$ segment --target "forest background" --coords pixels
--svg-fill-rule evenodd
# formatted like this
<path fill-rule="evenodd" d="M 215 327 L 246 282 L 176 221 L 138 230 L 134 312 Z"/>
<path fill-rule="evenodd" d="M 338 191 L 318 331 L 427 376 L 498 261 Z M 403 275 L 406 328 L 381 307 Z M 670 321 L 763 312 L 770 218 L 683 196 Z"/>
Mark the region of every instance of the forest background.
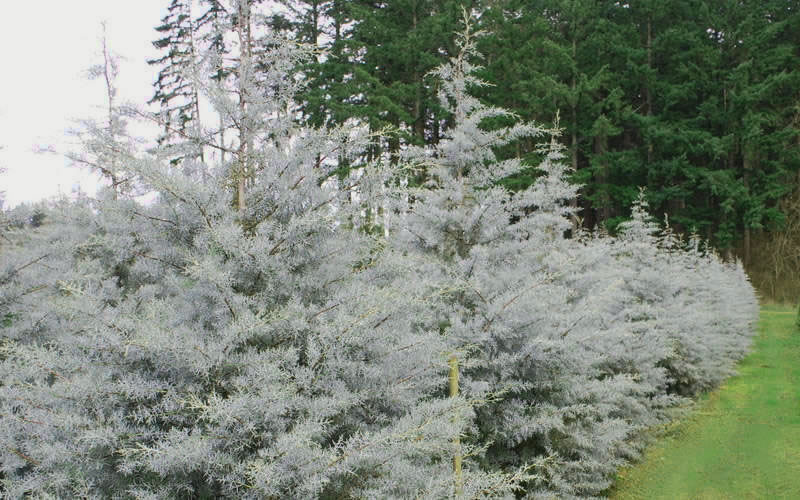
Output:
<path fill-rule="evenodd" d="M 800 206 L 800 134 L 800 2 L 793 0 L 645 0 L 628 2 L 579 0 L 398 0 L 383 2 L 358 0 L 253 1 L 255 9 L 271 17 L 271 27 L 319 50 L 317 59 L 301 69 L 310 82 L 300 100 L 299 116 L 308 124 L 334 126 L 352 119 L 368 123 L 373 132 L 390 127 L 396 132 L 370 154 L 390 157 L 410 145 L 437 145 L 452 119 L 439 103 L 432 70 L 453 56 L 462 7 L 479 11 L 478 28 L 485 31 L 478 48 L 485 57 L 481 77 L 494 85 L 476 89 L 483 102 L 511 110 L 524 120 L 548 124 L 559 115 L 574 181 L 582 186 L 574 204 L 580 208 L 580 225 L 614 231 L 627 216 L 640 187 L 646 187 L 652 213 L 683 233 L 697 232 L 726 256 L 742 259 L 755 285 L 766 298 L 794 302 L 800 290 Z M 199 98 L 182 72 L 214 22 L 225 15 L 224 3 L 217 0 L 167 0 L 155 42 L 163 57 L 151 62 L 160 73 L 153 102 L 175 127 L 160 140 L 172 141 L 201 117 Z M 518 157 L 537 164 L 533 139 L 497 152 L 503 158 Z M 535 168 L 504 180 L 510 189 L 524 189 L 535 180 Z"/>
<path fill-rule="evenodd" d="M 478 45 L 485 57 L 482 77 L 494 85 L 478 90 L 484 102 L 511 110 L 524 120 L 551 124 L 559 112 L 575 182 L 583 186 L 576 201 L 584 227 L 603 227 L 612 232 L 625 219 L 641 185 L 646 187 L 653 215 L 667 218 L 678 232 L 696 232 L 713 243 L 724 255 L 740 257 L 759 291 L 771 299 L 794 301 L 800 294 L 800 285 L 794 277 L 800 275 L 800 200 L 798 196 L 800 161 L 800 2 L 789 0 L 639 0 L 630 2 L 583 0 L 394 0 L 387 2 L 356 0 L 285 1 L 283 14 L 273 14 L 273 27 L 326 52 L 305 70 L 312 82 L 303 98 L 302 114 L 311 125 L 340 124 L 351 118 L 367 121 L 374 131 L 391 125 L 398 133 L 374 154 L 394 153 L 408 145 L 437 144 L 449 118 L 436 99 L 437 88 L 429 72 L 455 54 L 454 35 L 464 6 L 482 12 L 478 24 L 486 33 Z M 535 160 L 535 143 L 522 141 L 500 155 Z M 536 175 L 534 170 L 509 178 L 505 182 L 512 190 L 529 186 Z"/>

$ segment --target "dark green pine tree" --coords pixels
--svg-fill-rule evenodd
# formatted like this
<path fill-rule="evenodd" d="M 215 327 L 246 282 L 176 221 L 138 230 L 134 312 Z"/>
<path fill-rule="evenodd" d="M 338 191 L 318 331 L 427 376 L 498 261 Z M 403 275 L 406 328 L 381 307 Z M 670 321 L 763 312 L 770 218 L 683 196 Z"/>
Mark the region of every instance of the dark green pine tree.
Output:
<path fill-rule="evenodd" d="M 437 88 L 427 74 L 454 53 L 454 33 L 463 8 L 470 8 L 474 2 L 463 0 L 401 0 L 390 2 L 375 2 L 363 0 L 343 1 L 341 13 L 354 27 L 341 45 L 340 64 L 347 62 L 350 71 L 345 75 L 347 112 L 344 108 L 339 114 L 356 117 L 368 123 L 374 131 L 393 126 L 399 133 L 373 152 L 374 156 L 397 151 L 403 144 L 437 143 L 446 114 L 436 98 Z M 341 100 L 345 95 L 335 93 L 331 94 Z"/>
<path fill-rule="evenodd" d="M 340 125 L 353 116 L 352 101 L 358 91 L 353 84 L 353 58 L 348 47 L 348 41 L 352 34 L 349 0 L 285 0 L 283 3 L 289 12 L 284 16 L 274 16 L 273 27 L 282 30 L 291 32 L 292 36 L 300 42 L 318 48 L 316 60 L 304 64 L 301 69 L 309 84 L 299 97 L 304 118 L 307 124 L 315 127 Z"/>
<path fill-rule="evenodd" d="M 305 125 L 317 128 L 342 126 L 347 120 L 355 117 L 354 102 L 362 91 L 357 88 L 353 76 L 354 70 L 353 55 L 349 49 L 352 23 L 349 0 L 282 0 L 287 13 L 273 15 L 272 25 L 273 29 L 287 32 L 291 38 L 316 49 L 315 58 L 304 62 L 299 70 L 309 83 L 298 95 L 299 108 Z M 339 178 L 344 179 L 359 162 L 340 154 L 337 160 Z"/>
<path fill-rule="evenodd" d="M 588 225 L 611 220 L 637 194 L 635 189 L 617 189 L 617 181 L 630 161 L 616 150 L 623 141 L 624 122 L 629 114 L 617 68 L 622 66 L 625 32 L 616 18 L 625 14 L 621 5 L 611 3 L 565 0 L 502 0 L 491 3 L 482 20 L 482 27 L 491 33 L 483 41 L 481 49 L 487 56 L 485 73 L 496 85 L 487 89 L 485 98 L 493 104 L 513 110 L 524 119 L 551 123 L 558 111 L 565 131 L 562 139 L 569 150 L 570 163 L 576 180 L 584 185 L 581 194 L 582 214 Z M 509 187 L 523 189 L 533 181 L 533 171 L 506 180 Z M 532 144 L 522 144 L 520 149 L 504 153 L 523 156 L 534 148 Z"/>
<path fill-rule="evenodd" d="M 483 67 L 480 77 L 493 84 L 479 89 L 481 96 L 487 103 L 513 111 L 525 121 L 543 124 L 553 122 L 557 114 L 565 107 L 571 66 L 567 54 L 558 43 L 553 24 L 528 2 L 523 0 L 507 0 L 489 4 L 480 18 L 480 28 L 487 33 L 479 41 L 479 51 L 484 54 Z M 536 138 L 525 138 L 496 152 L 501 158 L 515 157 L 525 159 L 527 164 L 538 165 L 538 159 L 534 158 L 536 147 Z M 537 169 L 530 167 L 502 180 L 501 184 L 513 191 L 526 190 L 540 173 Z M 502 117 L 484 125 L 489 127 L 506 125 L 507 117 Z"/>
<path fill-rule="evenodd" d="M 615 57 L 611 66 L 613 77 L 618 83 L 625 106 L 619 124 L 621 130 L 607 155 L 616 175 L 606 189 L 615 207 L 615 217 L 607 224 L 612 229 L 628 215 L 627 208 L 636 200 L 638 187 L 648 186 L 647 193 L 655 212 L 659 213 L 661 206 L 651 199 L 657 199 L 666 186 L 652 182 L 656 172 L 653 166 L 655 152 L 652 134 L 655 128 L 656 68 L 657 64 L 654 39 L 665 20 L 669 1 L 644 0 L 633 4 L 617 4 L 613 16 L 610 20 L 616 32 Z"/>
<path fill-rule="evenodd" d="M 732 240 L 741 238 L 742 257 L 747 265 L 751 255 L 751 233 L 762 228 L 778 229 L 783 218 L 777 202 L 793 189 L 800 164 L 800 149 L 797 124 L 800 81 L 800 16 L 796 3 L 779 0 L 757 1 L 749 0 L 743 2 L 721 1 L 718 12 L 720 27 L 715 33 L 724 66 L 723 101 L 725 161 L 729 177 L 736 179 L 738 186 L 737 195 L 724 207 L 728 213 L 727 225 L 719 228 L 720 236 Z"/>
<path fill-rule="evenodd" d="M 697 230 L 710 239 L 716 234 L 716 244 L 729 247 L 731 238 L 719 238 L 718 226 L 726 223 L 727 215 L 721 209 L 738 196 L 739 186 L 719 157 L 723 147 L 723 94 L 720 82 L 723 77 L 719 49 L 710 30 L 714 17 L 706 1 L 675 1 L 647 3 L 631 9 L 633 18 L 639 27 L 639 68 L 642 96 L 638 103 L 636 120 L 641 124 L 641 153 L 651 205 L 658 214 L 669 213 L 672 222 L 678 230 Z"/>
<path fill-rule="evenodd" d="M 187 157 L 203 158 L 202 147 L 192 143 L 186 138 L 198 135 L 188 131 L 189 128 L 200 124 L 200 111 L 198 90 L 186 73 L 195 63 L 196 53 L 196 25 L 192 15 L 192 0 L 171 0 L 168 8 L 168 13 L 162 19 L 162 24 L 155 28 L 160 37 L 152 44 L 164 54 L 159 58 L 147 62 L 160 68 L 157 79 L 154 84 L 155 92 L 149 104 L 157 103 L 160 108 L 160 121 L 163 126 L 163 133 L 158 137 L 159 144 L 170 144 L 175 146 L 173 162 L 178 162 Z"/>
<path fill-rule="evenodd" d="M 631 178 L 648 187 L 650 202 L 656 213 L 667 213 L 678 230 L 697 230 L 727 253 L 740 243 L 744 260 L 749 261 L 751 230 L 775 225 L 782 217 L 776 203 L 787 191 L 790 172 L 797 170 L 797 149 L 791 138 L 796 135 L 792 126 L 793 109 L 797 93 L 797 45 L 791 26 L 797 26 L 797 15 L 782 2 L 715 2 L 666 0 L 634 3 L 626 11 L 631 17 L 626 23 L 637 27 L 638 37 L 628 38 L 628 77 L 619 77 L 632 110 L 632 131 L 641 168 L 633 170 Z"/>
<path fill-rule="evenodd" d="M 600 224 L 611 228 L 618 222 L 620 213 L 639 192 L 620 179 L 627 179 L 624 151 L 624 125 L 629 109 L 624 100 L 620 70 L 624 44 L 627 34 L 618 19 L 627 13 L 619 3 L 563 0 L 545 2 L 542 14 L 548 16 L 556 28 L 557 38 L 569 64 L 570 73 L 568 78 L 564 116 L 575 181 L 584 185 L 582 190 L 583 216 L 589 225 Z"/>
<path fill-rule="evenodd" d="M 342 125 L 353 113 L 352 104 L 358 92 L 353 80 L 353 63 L 354 57 L 348 45 L 348 40 L 351 35 L 349 26 L 352 21 L 347 0 L 333 0 L 324 5 L 324 14 L 327 19 L 326 23 L 305 36 L 314 37 L 319 46 L 327 51 L 326 56 L 321 58 L 307 68 L 310 80 L 310 84 L 304 96 L 306 100 L 305 114 L 309 117 L 311 126 Z M 330 41 L 324 44 L 320 38 L 320 33 Z"/>

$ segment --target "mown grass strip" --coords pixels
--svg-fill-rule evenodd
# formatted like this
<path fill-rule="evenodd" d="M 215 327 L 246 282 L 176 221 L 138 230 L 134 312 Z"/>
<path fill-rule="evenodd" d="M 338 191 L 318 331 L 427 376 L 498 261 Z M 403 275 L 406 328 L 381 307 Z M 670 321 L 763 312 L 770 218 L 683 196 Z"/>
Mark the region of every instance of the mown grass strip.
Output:
<path fill-rule="evenodd" d="M 771 305 L 762 308 L 753 352 L 739 364 L 739 374 L 731 378 L 720 388 L 702 398 L 690 416 L 671 425 L 648 450 L 642 462 L 632 467 L 621 470 L 616 483 L 610 494 L 611 499 L 768 499 L 783 498 L 800 499 L 800 332 L 795 324 L 795 309 Z"/>

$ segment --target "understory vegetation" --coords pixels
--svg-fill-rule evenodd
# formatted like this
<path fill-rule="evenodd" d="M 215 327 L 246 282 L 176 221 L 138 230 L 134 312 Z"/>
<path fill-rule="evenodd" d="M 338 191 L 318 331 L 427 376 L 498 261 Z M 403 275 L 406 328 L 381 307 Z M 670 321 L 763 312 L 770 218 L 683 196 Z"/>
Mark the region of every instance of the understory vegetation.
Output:
<path fill-rule="evenodd" d="M 24 211 L 6 213 L 0 249 L 0 490 L 3 497 L 116 498 L 566 498 L 602 496 L 620 466 L 639 456 L 645 430 L 669 419 L 672 409 L 723 381 L 749 349 L 758 313 L 756 296 L 740 263 L 723 261 L 696 236 L 685 241 L 651 219 L 642 193 L 616 237 L 583 231 L 573 223 L 577 185 L 570 184 L 557 128 L 519 121 L 515 115 L 478 101 L 476 34 L 467 25 L 458 42 L 459 53 L 434 72 L 450 124 L 435 145 L 405 148 L 392 158 L 369 154 L 376 134 L 354 122 L 320 129 L 299 126 L 289 110 L 304 82 L 292 72 L 309 53 L 270 31 L 255 41 L 239 20 L 232 28 L 243 46 L 236 71 L 218 80 L 203 78 L 220 56 L 212 51 L 199 60 L 195 83 L 237 132 L 237 147 L 221 146 L 201 128 L 183 131 L 184 142 L 144 151 L 123 135 L 122 116 L 111 115 L 109 129 L 92 129 L 83 160 L 101 166 L 111 185 L 96 197 L 57 202 L 41 210 L 35 229 Z M 494 151 L 522 139 L 539 142 L 537 179 L 526 189 L 509 190 L 499 181 L 530 167 L 518 158 L 498 159 Z M 215 162 L 198 147 L 225 149 Z"/>

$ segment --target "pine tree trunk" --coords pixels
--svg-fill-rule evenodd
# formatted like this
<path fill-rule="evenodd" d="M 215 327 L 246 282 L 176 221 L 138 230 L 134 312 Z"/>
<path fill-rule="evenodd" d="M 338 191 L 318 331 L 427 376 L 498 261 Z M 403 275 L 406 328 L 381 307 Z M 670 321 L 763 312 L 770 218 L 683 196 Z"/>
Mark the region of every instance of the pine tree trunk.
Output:
<path fill-rule="evenodd" d="M 423 83 L 417 68 L 415 68 L 413 78 L 415 89 L 414 114 L 414 133 L 420 140 L 423 145 L 425 142 L 425 120 L 422 103 L 422 91 Z M 415 3 L 414 8 L 412 24 L 413 29 L 416 30 L 418 21 L 416 9 L 416 5 Z"/>
<path fill-rule="evenodd" d="M 652 43 L 652 16 L 648 14 L 647 27 L 647 36 L 646 45 L 648 70 L 652 71 L 653 66 Z M 646 115 L 649 119 L 653 114 L 652 96 L 650 86 L 650 81 L 648 81 L 645 86 Z M 653 160 L 653 152 L 654 150 L 652 140 L 648 138 L 647 143 L 647 164 L 650 165 Z"/>
<path fill-rule="evenodd" d="M 744 144 L 742 149 L 743 182 L 745 188 L 749 193 L 750 185 L 750 171 L 753 167 L 754 160 L 755 160 L 753 147 L 748 144 Z M 743 262 L 744 266 L 748 266 L 750 264 L 751 256 L 751 231 L 750 222 L 745 220 L 743 224 L 743 254 Z"/>
<path fill-rule="evenodd" d="M 577 125 L 577 99 L 571 107 L 571 152 L 570 150 L 572 172 L 576 173 L 578 169 L 578 148 Z M 574 70 L 571 82 L 571 90 L 574 97 L 577 87 L 576 76 Z M 572 55 L 573 61 L 575 61 L 577 52 L 576 41 L 573 36 L 572 45 Z M 576 192 L 576 196 L 570 201 L 570 205 L 573 209 L 577 209 L 578 205 L 578 195 Z M 573 216 L 573 227 L 577 230 L 580 223 L 579 217 Z"/>

